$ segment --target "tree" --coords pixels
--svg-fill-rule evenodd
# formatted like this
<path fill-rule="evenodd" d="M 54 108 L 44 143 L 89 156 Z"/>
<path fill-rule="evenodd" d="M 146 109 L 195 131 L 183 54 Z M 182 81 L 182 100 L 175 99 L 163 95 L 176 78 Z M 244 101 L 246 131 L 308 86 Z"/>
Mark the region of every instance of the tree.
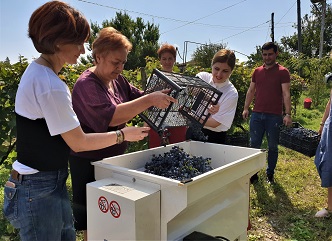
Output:
<path fill-rule="evenodd" d="M 253 69 L 263 64 L 262 57 L 262 53 L 261 48 L 260 46 L 256 46 L 256 52 L 253 53 L 249 55 L 248 60 L 246 63 L 246 66 L 252 69 Z"/>
<path fill-rule="evenodd" d="M 319 53 L 320 37 L 321 26 L 322 10 L 322 5 L 320 4 L 315 7 L 313 5 L 311 11 L 312 17 L 307 14 L 303 17 L 301 21 L 302 45 L 302 52 L 305 56 L 310 57 L 318 57 Z M 332 9 L 330 4 L 327 4 L 326 10 L 325 23 L 324 37 L 323 46 L 323 51 L 322 56 L 328 56 L 332 48 L 331 37 L 332 39 Z M 294 55 L 294 54 L 298 54 L 298 37 L 296 32 L 292 36 L 286 37 L 281 37 L 281 42 L 285 49 L 287 51 Z M 297 29 L 297 25 L 292 26 Z"/>
<path fill-rule="evenodd" d="M 226 48 L 226 44 L 220 43 L 222 44 L 215 44 L 211 43 L 209 44 L 203 44 L 198 47 L 197 48 L 194 52 L 192 58 L 192 59 L 195 64 L 200 66 L 204 68 L 208 68 L 211 67 L 211 61 L 215 53 L 219 51 L 221 49 Z"/>
<path fill-rule="evenodd" d="M 159 26 L 149 22 L 145 23 L 142 18 L 138 17 L 134 20 L 126 13 L 117 12 L 115 18 L 110 20 L 105 20 L 102 22 L 102 26 L 97 25 L 97 23 L 91 23 L 91 29 L 92 35 L 89 41 L 90 45 L 91 45 L 100 30 L 105 27 L 113 27 L 119 31 L 128 38 L 133 45 L 132 51 L 128 55 L 128 59 L 125 68 L 127 70 L 145 66 L 146 62 L 145 61 L 145 56 L 157 57 L 157 51 L 159 46 L 158 42 L 160 35 L 159 30 Z"/>
<path fill-rule="evenodd" d="M 231 81 L 238 92 L 238 101 L 235 115 L 233 123 L 233 128 L 238 125 L 242 125 L 245 121 L 243 119 L 242 114 L 247 91 L 250 84 L 251 80 L 252 69 L 247 67 L 246 67 L 244 63 L 239 63 L 237 62 L 232 74 L 230 77 L 230 81 Z"/>

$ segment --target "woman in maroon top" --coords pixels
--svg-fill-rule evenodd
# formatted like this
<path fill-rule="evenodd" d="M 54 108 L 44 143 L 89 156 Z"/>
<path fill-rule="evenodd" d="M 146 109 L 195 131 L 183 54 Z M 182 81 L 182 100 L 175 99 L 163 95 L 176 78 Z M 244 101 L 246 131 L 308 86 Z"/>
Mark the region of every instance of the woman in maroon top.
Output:
<path fill-rule="evenodd" d="M 92 44 L 92 54 L 95 62 L 95 66 L 83 72 L 77 81 L 73 89 L 72 97 L 73 107 L 77 115 L 81 125 L 85 133 L 97 133 L 118 130 L 124 127 L 128 121 L 149 107 L 154 106 L 164 109 L 168 107 L 170 103 L 177 101 L 163 91 L 159 91 L 143 96 L 143 92 L 131 85 L 121 73 L 127 60 L 127 56 L 133 46 L 126 37 L 113 28 L 108 27 L 101 30 L 98 36 Z M 84 230 L 84 235 L 86 240 L 87 219 L 86 206 L 86 184 L 95 181 L 94 174 L 94 167 L 89 163 L 104 158 L 124 154 L 128 144 L 125 141 L 116 145 L 96 151 L 78 152 L 72 151 L 69 160 L 71 173 L 73 193 L 73 207 L 76 230 Z"/>

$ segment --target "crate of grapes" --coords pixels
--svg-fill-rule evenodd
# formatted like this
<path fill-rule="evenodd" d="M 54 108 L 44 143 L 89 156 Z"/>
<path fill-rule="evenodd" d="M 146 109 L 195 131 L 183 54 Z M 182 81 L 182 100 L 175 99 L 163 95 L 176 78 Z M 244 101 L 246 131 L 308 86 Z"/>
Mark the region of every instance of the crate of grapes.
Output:
<path fill-rule="evenodd" d="M 187 76 L 176 73 L 165 72 L 154 69 L 147 83 L 144 94 L 148 94 L 157 91 L 169 89 L 169 95 L 177 99 L 177 103 L 171 103 L 167 109 L 160 109 L 156 107 L 151 107 L 138 115 L 157 132 L 159 133 L 167 127 L 187 126 L 189 121 L 197 123 L 199 125 L 204 126 L 210 114 L 206 111 L 210 104 L 216 104 L 221 97 L 222 93 L 215 88 L 198 77 Z"/>
<path fill-rule="evenodd" d="M 282 126 L 280 132 L 279 144 L 283 146 L 301 153 L 307 156 L 311 157 L 315 155 L 318 144 L 319 144 L 320 136 L 318 132 L 304 128 L 302 125 L 296 122 L 292 122 L 292 127 L 289 128 Z"/>
<path fill-rule="evenodd" d="M 241 146 L 245 147 L 249 147 L 249 142 L 250 138 L 249 135 L 249 131 L 245 129 L 242 125 L 238 124 L 239 125 L 236 125 L 235 131 L 231 133 L 227 133 L 226 140 L 226 144 L 228 145 Z M 239 130 L 239 131 L 236 130 L 240 129 Z"/>

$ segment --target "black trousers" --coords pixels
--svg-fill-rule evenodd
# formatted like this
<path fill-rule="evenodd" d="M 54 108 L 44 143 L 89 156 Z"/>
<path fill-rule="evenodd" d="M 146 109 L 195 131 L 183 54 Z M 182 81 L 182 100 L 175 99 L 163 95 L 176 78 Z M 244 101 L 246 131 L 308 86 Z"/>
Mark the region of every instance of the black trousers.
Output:
<path fill-rule="evenodd" d="M 217 132 L 213 131 L 203 128 L 202 129 L 202 133 L 203 131 L 204 135 L 208 136 L 208 138 L 207 142 L 212 143 L 221 144 L 225 144 L 226 140 L 226 132 Z"/>
<path fill-rule="evenodd" d="M 87 230 L 87 201 L 86 184 L 95 181 L 94 172 L 94 166 L 90 163 L 97 160 L 93 160 L 79 157 L 70 155 L 69 160 L 71 177 L 72 183 L 73 201 L 73 205 L 74 225 L 76 230 Z"/>
<path fill-rule="evenodd" d="M 197 139 L 202 137 L 195 137 L 195 134 L 192 134 L 197 130 L 192 127 L 189 127 L 187 130 L 186 136 L 186 140 L 203 141 L 211 143 L 221 144 L 225 144 L 226 140 L 226 132 L 216 132 L 203 128 L 200 130 L 203 132 L 204 136 L 207 136 L 208 138 L 207 140 Z M 199 136 L 201 136 L 200 134 Z"/>

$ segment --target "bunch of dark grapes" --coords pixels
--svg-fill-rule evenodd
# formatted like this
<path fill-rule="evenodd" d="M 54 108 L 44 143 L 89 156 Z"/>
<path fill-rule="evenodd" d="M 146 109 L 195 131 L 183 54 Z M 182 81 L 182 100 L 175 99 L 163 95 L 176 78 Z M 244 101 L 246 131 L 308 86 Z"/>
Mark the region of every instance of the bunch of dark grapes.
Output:
<path fill-rule="evenodd" d="M 151 161 L 145 164 L 145 172 L 177 180 L 184 181 L 209 171 L 213 169 L 210 164 L 211 164 L 211 158 L 204 158 L 201 156 L 191 156 L 178 146 L 173 146 L 171 150 L 163 155 L 159 154 L 159 156 L 153 155 Z"/>
<path fill-rule="evenodd" d="M 188 125 L 189 127 L 187 131 L 187 135 L 186 138 L 189 139 L 193 140 L 198 141 L 206 142 L 208 140 L 208 136 L 204 135 L 204 133 L 202 131 L 202 127 L 201 125 L 196 123 L 197 122 L 190 122 Z"/>
<path fill-rule="evenodd" d="M 286 129 L 286 130 L 291 137 L 300 140 L 306 140 L 308 138 L 317 137 L 318 135 L 318 133 L 314 131 L 308 129 L 302 128 L 288 128 L 290 129 Z"/>

